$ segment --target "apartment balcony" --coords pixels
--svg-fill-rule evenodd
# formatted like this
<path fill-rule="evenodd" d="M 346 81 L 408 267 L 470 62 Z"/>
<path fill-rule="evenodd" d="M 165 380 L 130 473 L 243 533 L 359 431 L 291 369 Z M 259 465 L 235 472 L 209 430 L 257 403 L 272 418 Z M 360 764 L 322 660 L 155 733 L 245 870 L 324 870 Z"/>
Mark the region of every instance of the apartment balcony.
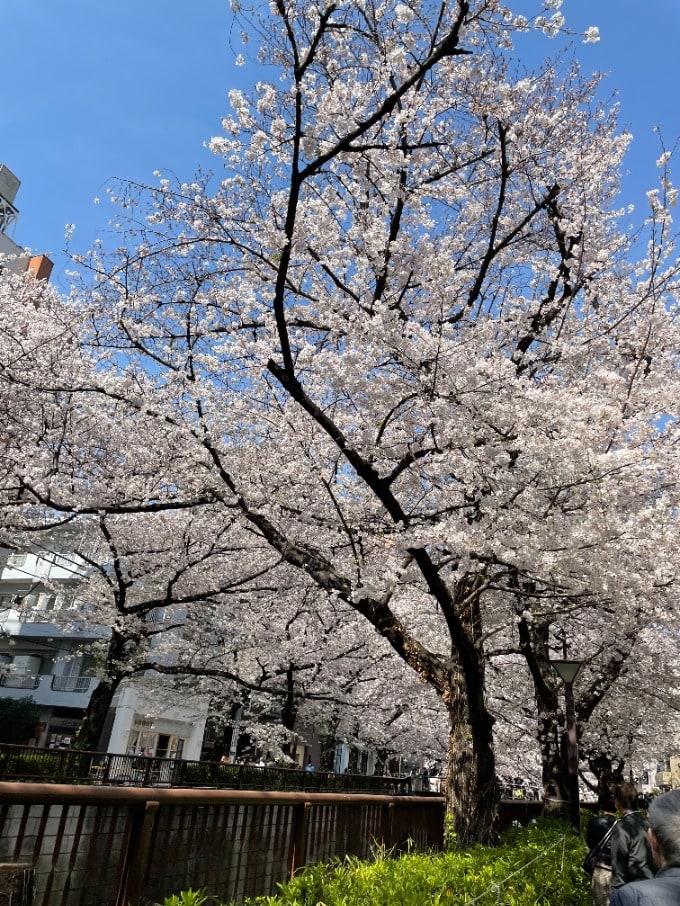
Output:
<path fill-rule="evenodd" d="M 5 698 L 18 699 L 30 696 L 38 705 L 52 707 L 86 708 L 97 681 L 95 677 L 79 676 L 67 676 L 20 674 L 7 673 L 0 675 L 0 697 Z"/>
<path fill-rule="evenodd" d="M 9 637 L 36 638 L 72 638 L 80 640 L 98 640 L 110 634 L 110 629 L 104 626 L 89 624 L 79 619 L 74 619 L 69 622 L 64 621 L 59 623 L 50 622 L 45 613 L 33 610 L 19 611 L 11 608 L 0 613 L 0 634 Z"/>

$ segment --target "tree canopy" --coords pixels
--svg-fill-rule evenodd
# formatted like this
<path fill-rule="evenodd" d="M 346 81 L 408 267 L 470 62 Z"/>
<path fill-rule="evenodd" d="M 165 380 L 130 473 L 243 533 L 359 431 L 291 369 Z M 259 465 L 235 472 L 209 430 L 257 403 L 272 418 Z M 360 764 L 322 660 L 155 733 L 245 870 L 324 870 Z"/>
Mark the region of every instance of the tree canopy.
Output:
<path fill-rule="evenodd" d="M 309 588 L 314 608 L 358 615 L 438 697 L 449 724 L 447 798 L 460 842 L 491 838 L 496 799 L 493 714 L 487 672 L 491 657 L 503 683 L 524 656 L 538 697 L 536 711 L 555 709 L 555 688 L 545 690 L 547 655 L 566 637 L 592 662 L 594 685 L 608 671 L 601 641 L 638 625 L 663 627 L 673 591 L 677 544 L 677 263 L 670 211 L 675 199 L 666 152 L 660 157 L 661 188 L 650 191 L 650 211 L 632 232 L 624 228 L 617 202 L 620 169 L 629 138 L 597 95 L 598 80 L 559 58 L 530 70 L 513 55 L 513 35 L 531 24 L 494 0 L 343 0 L 314 3 L 279 0 L 267 7 L 234 5 L 245 32 L 257 40 L 262 78 L 249 94 L 232 89 L 222 134 L 210 142 L 223 170 L 186 183 L 161 176 L 156 186 L 123 185 L 113 195 L 127 224 L 114 250 L 100 246 L 84 259 L 86 277 L 66 307 L 79 322 L 73 355 L 46 366 L 41 389 L 59 397 L 59 408 L 34 412 L 38 449 L 14 486 L 24 520 L 30 506 L 71 518 L 177 512 L 200 514 L 208 540 L 232 526 L 244 544 L 230 560 L 239 574 L 286 571 L 286 600 L 244 587 L 242 621 L 250 609 L 281 620 Z M 533 23 L 550 35 L 566 29 L 559 2 Z M 21 387 L 21 361 L 3 379 Z"/>

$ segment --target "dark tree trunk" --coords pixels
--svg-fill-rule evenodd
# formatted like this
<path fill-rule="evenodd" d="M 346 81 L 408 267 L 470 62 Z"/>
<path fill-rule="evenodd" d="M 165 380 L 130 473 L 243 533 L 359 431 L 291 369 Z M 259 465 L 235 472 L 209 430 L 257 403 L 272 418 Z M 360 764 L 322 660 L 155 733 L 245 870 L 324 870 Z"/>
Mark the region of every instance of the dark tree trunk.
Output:
<path fill-rule="evenodd" d="M 490 844 L 496 842 L 495 821 L 498 809 L 498 790 L 495 773 L 495 761 L 492 730 L 493 719 L 486 709 L 483 696 L 483 676 L 480 675 L 480 687 L 476 690 L 466 689 L 461 670 L 453 670 L 450 680 L 450 694 L 447 703 L 450 725 L 445 786 L 446 812 L 453 818 L 448 842 L 464 849 L 474 843 Z"/>
<path fill-rule="evenodd" d="M 565 742 L 565 722 L 559 711 L 557 690 L 550 660 L 549 638 L 550 623 L 529 622 L 523 618 L 518 622 L 519 638 L 519 651 L 524 656 L 532 678 L 537 712 L 537 737 L 541 759 L 544 796 L 544 814 L 567 817 L 569 813 L 569 794 Z"/>
<path fill-rule="evenodd" d="M 543 714 L 539 721 L 539 747 L 541 755 L 542 769 L 542 778 L 544 793 L 544 801 L 543 814 L 551 816 L 569 817 L 569 791 L 568 780 L 565 768 L 566 762 L 566 754 L 564 750 L 564 728 L 559 722 L 557 714 Z"/>
<path fill-rule="evenodd" d="M 120 665 L 126 661 L 126 650 L 131 642 L 138 643 L 139 639 L 133 639 L 120 632 L 114 627 L 109 640 L 103 679 L 99 683 L 90 699 L 83 722 L 75 738 L 74 747 L 83 750 L 97 750 L 110 706 L 116 691 L 125 677 L 125 673 L 120 669 Z"/>
<path fill-rule="evenodd" d="M 375 770 L 375 776 L 384 776 L 389 758 L 389 752 L 385 749 L 380 749 L 376 751 Z"/>
<path fill-rule="evenodd" d="M 101 681 L 95 689 L 89 702 L 85 716 L 74 740 L 74 748 L 89 751 L 97 751 L 104 724 L 115 693 L 120 683 L 120 679 Z"/>
<path fill-rule="evenodd" d="M 588 752 L 586 755 L 589 768 L 595 776 L 597 780 L 597 784 L 596 793 L 598 797 L 609 792 L 611 796 L 614 786 L 618 783 L 624 780 L 623 770 L 625 763 L 623 759 L 618 759 L 607 753 Z"/>
<path fill-rule="evenodd" d="M 295 690 L 295 665 L 290 663 L 286 671 L 286 694 L 282 702 L 280 714 L 281 722 L 284 728 L 291 732 L 294 731 L 296 719 L 298 711 L 298 700 Z"/>
<path fill-rule="evenodd" d="M 332 771 L 334 766 L 336 741 L 335 732 L 337 725 L 336 721 L 332 720 L 326 728 L 320 731 L 318 735 L 319 747 L 319 769 L 322 771 Z"/>

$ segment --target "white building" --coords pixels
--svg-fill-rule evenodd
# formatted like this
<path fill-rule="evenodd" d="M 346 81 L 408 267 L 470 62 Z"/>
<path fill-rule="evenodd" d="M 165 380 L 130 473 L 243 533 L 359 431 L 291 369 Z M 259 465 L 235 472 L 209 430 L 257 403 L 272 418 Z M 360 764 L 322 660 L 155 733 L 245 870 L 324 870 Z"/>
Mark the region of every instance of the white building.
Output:
<path fill-rule="evenodd" d="M 172 704 L 159 708 L 159 704 L 151 689 L 142 682 L 122 686 L 117 692 L 109 714 L 108 726 L 105 730 L 108 736 L 106 751 L 129 754 L 142 754 L 163 758 L 200 759 L 209 703 L 205 696 L 197 696 L 188 702 L 185 698 L 181 704 Z"/>
<path fill-rule="evenodd" d="M 53 748 L 70 746 L 96 684 L 92 644 L 103 637 L 107 631 L 101 628 L 86 628 L 82 619 L 82 604 L 75 595 L 78 565 L 64 556 L 51 552 L 14 552 L 0 549 L 0 697 L 17 699 L 31 697 L 40 708 L 40 719 L 34 735 L 34 744 Z"/>
<path fill-rule="evenodd" d="M 50 748 L 66 748 L 71 745 L 96 685 L 96 644 L 105 642 L 110 630 L 106 627 L 93 625 L 87 619 L 88 603 L 78 597 L 78 586 L 85 567 L 78 557 L 53 543 L 51 547 L 19 552 L 0 549 L 0 698 L 20 699 L 29 696 L 41 709 L 32 744 Z M 208 701 L 201 697 L 173 701 L 171 688 L 159 693 L 159 680 L 140 676 L 118 689 L 109 713 L 103 736 L 103 750 L 122 754 L 143 752 L 160 757 L 199 758 L 208 710 Z"/>

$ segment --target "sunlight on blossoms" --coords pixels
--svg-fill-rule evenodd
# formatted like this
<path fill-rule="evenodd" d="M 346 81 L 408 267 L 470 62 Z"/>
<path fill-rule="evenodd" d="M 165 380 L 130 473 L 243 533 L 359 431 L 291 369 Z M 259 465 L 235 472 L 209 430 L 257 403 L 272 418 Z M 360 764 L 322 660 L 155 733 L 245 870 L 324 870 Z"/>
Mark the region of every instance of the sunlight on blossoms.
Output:
<path fill-rule="evenodd" d="M 646 194 L 650 204 L 652 211 L 657 212 L 662 209 L 662 205 L 659 198 L 659 191 L 656 189 L 647 192 Z"/>
<path fill-rule="evenodd" d="M 407 6 L 403 4 L 398 4 L 395 10 L 396 15 L 399 22 L 403 24 L 408 24 L 413 18 L 413 11 Z"/>

